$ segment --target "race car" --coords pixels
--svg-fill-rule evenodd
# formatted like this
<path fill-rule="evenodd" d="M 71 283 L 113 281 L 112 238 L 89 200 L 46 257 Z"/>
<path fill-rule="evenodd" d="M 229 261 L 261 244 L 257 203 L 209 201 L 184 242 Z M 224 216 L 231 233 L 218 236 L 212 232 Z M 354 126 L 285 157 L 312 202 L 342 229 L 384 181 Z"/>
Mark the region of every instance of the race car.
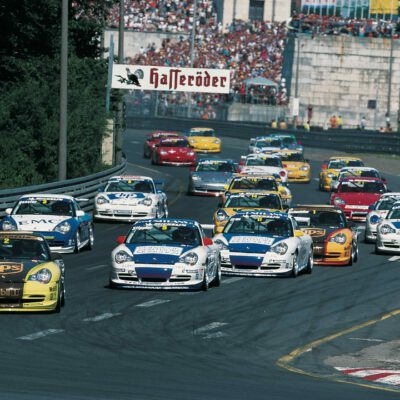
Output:
<path fill-rule="evenodd" d="M 304 148 L 301 144 L 301 143 L 297 141 L 295 135 L 291 134 L 281 134 L 275 133 L 270 135 L 270 137 L 277 138 L 281 139 L 282 145 L 282 149 L 287 150 L 288 150 L 299 153 L 304 154 Z"/>
<path fill-rule="evenodd" d="M 83 211 L 78 203 L 81 201 L 87 201 L 87 199 L 74 199 L 72 196 L 60 194 L 29 194 L 21 196 L 13 208 L 6 209 L 6 215 L 0 223 L 1 230 L 6 231 L 33 231 L 41 233 L 45 238 L 52 252 L 67 253 L 76 253 L 85 248 L 92 249 L 94 242 L 94 230 L 91 216 Z"/>
<path fill-rule="evenodd" d="M 271 153 L 282 151 L 283 147 L 282 142 L 280 138 L 274 138 L 270 136 L 261 136 L 250 139 L 250 143 L 248 149 L 248 154 Z"/>
<path fill-rule="evenodd" d="M 374 168 L 370 167 L 345 167 L 340 170 L 338 175 L 332 177 L 331 186 L 331 191 L 335 191 L 339 184 L 340 180 L 347 177 L 365 177 L 378 178 L 382 180 L 386 183 L 385 177 L 384 179 L 378 170 Z"/>
<path fill-rule="evenodd" d="M 214 214 L 213 218 L 214 226 L 214 233 L 221 233 L 230 217 L 239 211 L 248 210 L 255 210 L 257 209 L 273 211 L 284 211 L 284 209 L 280 195 L 275 192 L 271 193 L 267 192 L 242 192 L 228 195 L 224 203 L 221 203 L 220 206 Z"/>
<path fill-rule="evenodd" d="M 352 157 L 337 156 L 335 157 L 330 157 L 329 161 L 325 161 L 322 166 L 319 176 L 319 189 L 321 190 L 330 191 L 331 187 L 331 182 L 333 177 L 338 175 L 341 169 L 345 167 L 360 167 L 364 166 L 364 165 L 361 159 Z"/>
<path fill-rule="evenodd" d="M 221 152 L 221 146 L 222 140 L 216 137 L 215 132 L 213 128 L 195 127 L 190 129 L 186 136 L 190 145 L 194 151 L 198 152 L 207 153 L 217 153 Z"/>
<path fill-rule="evenodd" d="M 112 264 L 110 282 L 110 287 L 160 289 L 198 289 L 207 290 L 211 284 L 219 287 L 221 280 L 220 256 L 218 247 L 213 245 L 212 239 L 206 237 L 200 224 L 192 220 L 180 219 L 151 219 L 136 222 L 126 237 L 119 237 L 117 241 L 121 244 L 112 251 Z"/>
<path fill-rule="evenodd" d="M 231 193 L 250 192 L 274 192 L 280 195 L 284 206 L 290 206 L 292 199 L 292 194 L 286 183 L 281 182 L 279 174 L 270 175 L 266 174 L 256 174 L 252 175 L 247 175 L 235 176 L 231 181 L 229 185 L 225 187 L 226 191 L 221 197 L 224 202 L 227 195 Z"/>
<path fill-rule="evenodd" d="M 239 212 L 230 218 L 222 233 L 213 237 L 214 243 L 220 248 L 222 273 L 228 275 L 257 276 L 270 276 L 289 275 L 296 277 L 300 271 L 311 273 L 313 268 L 313 247 L 312 238 L 298 229 L 296 221 L 286 213 L 262 211 L 250 211 L 246 212 Z"/>
<path fill-rule="evenodd" d="M 0 312 L 59 312 L 64 305 L 65 299 L 65 268 L 64 263 L 60 255 L 52 255 L 44 237 L 38 233 L 26 231 L 0 231 Z"/>
<path fill-rule="evenodd" d="M 196 195 L 215 196 L 219 196 L 224 192 L 224 188 L 231 180 L 234 175 L 237 171 L 237 165 L 233 160 L 227 159 L 201 159 L 189 174 L 188 194 Z"/>
<path fill-rule="evenodd" d="M 157 183 L 151 177 L 143 176 L 113 176 L 108 181 L 105 187 L 100 189 L 94 200 L 94 219 L 99 220 L 103 219 L 112 220 L 131 221 L 144 218 L 167 217 L 168 215 L 167 197 L 165 193 L 157 188 Z"/>
<path fill-rule="evenodd" d="M 332 193 L 330 199 L 330 204 L 338 206 L 343 210 L 347 219 L 358 221 L 365 221 L 369 210 L 369 206 L 373 205 L 387 189 L 383 181 L 377 178 L 363 178 L 350 177 L 342 179 L 339 185 L 337 191 Z"/>
<path fill-rule="evenodd" d="M 311 167 L 308 160 L 304 159 L 303 153 L 288 151 L 286 151 L 278 154 L 280 156 L 283 166 L 288 174 L 288 182 L 300 182 L 309 183 L 311 179 Z"/>
<path fill-rule="evenodd" d="M 313 241 L 314 263 L 321 265 L 351 265 L 358 260 L 358 245 L 356 232 L 351 229 L 342 210 L 338 207 L 325 205 L 298 205 L 289 209 L 288 212 L 297 222 L 301 230 L 312 237 Z"/>
<path fill-rule="evenodd" d="M 147 135 L 143 148 L 143 156 L 146 158 L 151 158 L 152 154 L 153 151 L 155 147 L 160 141 L 162 139 L 170 137 L 175 137 L 179 136 L 179 134 L 175 132 L 168 132 L 158 131 L 160 132 L 155 132 L 149 135 Z"/>
<path fill-rule="evenodd" d="M 375 242 L 376 238 L 378 224 L 386 217 L 388 213 L 391 208 L 396 202 L 400 201 L 400 193 L 391 192 L 382 194 L 380 198 L 373 205 L 369 207 L 369 212 L 367 215 L 365 229 L 365 237 L 364 235 L 365 242 Z"/>
<path fill-rule="evenodd" d="M 375 247 L 375 253 L 400 253 L 400 202 L 396 202 L 391 208 L 388 213 L 385 219 L 380 222 L 377 227 L 377 231 Z"/>
<path fill-rule="evenodd" d="M 288 175 L 284 168 L 280 158 L 278 155 L 266 154 L 251 154 L 246 156 L 242 156 L 239 166 L 239 172 L 242 174 L 279 174 L 282 180 L 282 182 L 287 183 Z"/>
<path fill-rule="evenodd" d="M 162 165 L 179 165 L 194 166 L 196 163 L 196 154 L 190 146 L 188 142 L 185 137 L 180 136 L 163 139 L 162 138 L 158 144 L 155 147 L 152 153 L 151 159 L 153 164 Z"/>

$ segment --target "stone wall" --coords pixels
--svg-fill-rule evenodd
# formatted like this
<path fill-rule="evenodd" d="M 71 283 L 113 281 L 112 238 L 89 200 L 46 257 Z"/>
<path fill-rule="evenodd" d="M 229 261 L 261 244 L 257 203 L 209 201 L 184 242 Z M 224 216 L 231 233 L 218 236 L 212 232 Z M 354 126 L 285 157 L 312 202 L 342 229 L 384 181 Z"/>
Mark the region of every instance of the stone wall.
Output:
<path fill-rule="evenodd" d="M 313 113 L 312 124 L 324 126 L 332 115 L 342 115 L 345 127 L 357 127 L 362 116 L 366 117 L 368 129 L 378 129 L 385 124 L 385 115 L 390 109 L 390 121 L 393 128 L 397 128 L 399 105 L 400 83 L 400 40 L 396 39 L 372 38 L 359 38 L 344 36 L 318 36 L 314 38 L 308 35 L 302 35 L 296 41 L 290 92 L 292 97 L 298 97 L 300 102 L 300 123 L 307 118 L 306 108 L 310 103 L 313 107 Z M 368 109 L 368 100 L 377 100 L 377 110 Z M 392 73 L 389 72 L 392 59 Z M 297 78 L 297 67 L 299 73 Z"/>

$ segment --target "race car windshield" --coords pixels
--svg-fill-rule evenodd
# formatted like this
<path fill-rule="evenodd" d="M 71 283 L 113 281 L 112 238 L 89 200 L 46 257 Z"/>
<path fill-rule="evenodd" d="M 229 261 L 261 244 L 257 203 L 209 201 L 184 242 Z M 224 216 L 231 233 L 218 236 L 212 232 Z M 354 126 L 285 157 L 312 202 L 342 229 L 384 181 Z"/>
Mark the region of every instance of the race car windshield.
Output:
<path fill-rule="evenodd" d="M 263 140 L 261 141 L 257 141 L 255 145 L 256 148 L 273 147 L 281 148 L 281 141 L 279 140 Z"/>
<path fill-rule="evenodd" d="M 232 182 L 231 187 L 228 189 L 235 190 L 243 190 L 248 189 L 273 191 L 277 191 L 278 189 L 277 185 L 275 180 L 271 179 L 255 179 L 250 178 L 248 179 L 236 180 Z"/>
<path fill-rule="evenodd" d="M 199 163 L 196 168 L 197 173 L 198 172 L 235 172 L 236 170 L 235 165 L 231 163 L 225 162 L 211 162 L 209 163 Z"/>
<path fill-rule="evenodd" d="M 274 157 L 270 157 L 272 158 L 264 158 L 266 159 L 258 158 L 248 158 L 245 165 L 248 166 L 267 166 L 278 167 L 282 168 L 282 163 L 280 159 L 281 158 Z"/>
<path fill-rule="evenodd" d="M 289 137 L 283 137 L 285 138 L 281 138 L 282 143 L 284 146 L 297 145 L 297 141 L 293 138 Z"/>
<path fill-rule="evenodd" d="M 134 227 L 128 237 L 126 243 L 131 244 L 180 244 L 194 246 L 199 246 L 201 243 L 201 238 L 197 228 L 188 226 L 178 226 L 160 224 L 156 225 L 153 225 L 149 227 L 145 227 L 141 226 L 135 229 Z"/>
<path fill-rule="evenodd" d="M 200 131 L 191 131 L 189 134 L 189 136 L 193 136 L 210 137 L 214 137 L 215 135 L 214 131 L 212 130 L 204 130 Z"/>
<path fill-rule="evenodd" d="M 359 171 L 345 171 L 340 174 L 340 178 L 338 179 L 342 179 L 348 177 L 365 177 L 380 178 L 378 172 L 375 170 L 361 170 Z"/>
<path fill-rule="evenodd" d="M 380 182 L 368 181 L 354 181 L 356 182 L 350 181 L 352 182 L 342 182 L 339 188 L 338 192 L 343 193 L 385 193 L 386 191 L 384 184 Z"/>
<path fill-rule="evenodd" d="M 301 162 L 305 162 L 305 160 L 302 154 L 296 153 L 292 153 L 294 154 L 282 154 L 281 156 L 281 160 L 284 161 Z"/>
<path fill-rule="evenodd" d="M 390 209 L 393 205 L 395 202 L 400 201 L 400 198 L 392 198 L 388 197 L 390 198 L 384 198 L 380 200 L 379 201 L 376 206 L 376 210 L 390 210 Z"/>
<path fill-rule="evenodd" d="M 392 209 L 388 214 L 387 219 L 400 219 L 400 206 L 399 209 L 396 205 L 396 208 Z"/>
<path fill-rule="evenodd" d="M 343 214 L 335 211 L 315 210 L 302 210 L 298 212 L 291 212 L 291 214 L 296 220 L 300 226 L 321 227 L 338 227 L 342 228 L 346 226 L 346 222 Z"/>
<path fill-rule="evenodd" d="M 174 141 L 161 141 L 159 147 L 164 147 L 170 148 L 177 147 L 186 148 L 190 146 L 186 140 L 176 140 Z"/>
<path fill-rule="evenodd" d="M 49 253 L 43 241 L 32 239 L 16 238 L 5 236 L 0 236 L 0 258 L 8 260 L 24 260 L 22 259 L 31 260 L 36 260 L 49 261 L 50 257 Z"/>
<path fill-rule="evenodd" d="M 329 162 L 328 169 L 339 169 L 347 167 L 361 167 L 364 165 L 363 164 L 361 160 L 337 160 Z"/>
<path fill-rule="evenodd" d="M 109 182 L 105 188 L 105 192 L 131 192 L 150 193 L 154 193 L 153 187 L 150 181 L 144 180 L 122 180 L 114 182 Z"/>
<path fill-rule="evenodd" d="M 289 237 L 293 235 L 291 224 L 288 219 L 268 218 L 270 217 L 258 216 L 250 216 L 234 217 L 229 220 L 224 230 L 224 233 L 235 234 L 258 235 L 269 235 L 274 236 Z"/>
<path fill-rule="evenodd" d="M 74 210 L 73 205 L 71 201 L 67 199 L 37 198 L 30 198 L 26 199 L 23 199 L 19 201 L 14 210 L 13 213 L 19 215 L 45 215 L 72 216 L 74 215 Z"/>
<path fill-rule="evenodd" d="M 267 196 L 230 196 L 225 203 L 223 207 L 230 208 L 258 208 L 273 209 L 278 210 L 276 209 L 281 209 L 281 204 L 278 196 L 272 195 Z"/>

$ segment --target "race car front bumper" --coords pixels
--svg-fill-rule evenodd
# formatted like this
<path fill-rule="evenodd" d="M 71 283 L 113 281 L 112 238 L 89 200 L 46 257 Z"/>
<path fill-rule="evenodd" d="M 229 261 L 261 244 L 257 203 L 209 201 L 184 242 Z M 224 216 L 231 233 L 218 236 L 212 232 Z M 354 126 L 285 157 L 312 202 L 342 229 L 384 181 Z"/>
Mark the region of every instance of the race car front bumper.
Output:
<path fill-rule="evenodd" d="M 383 235 L 379 233 L 377 234 L 376 243 L 376 248 L 379 252 L 388 253 L 400 253 L 400 234 L 398 233 L 389 234 Z"/>
<path fill-rule="evenodd" d="M 310 182 L 311 178 L 310 173 L 309 171 L 303 172 L 293 171 L 289 171 L 288 169 L 288 182 L 295 182 L 306 183 Z"/>
<path fill-rule="evenodd" d="M 351 257 L 351 245 L 347 244 L 343 245 L 337 243 L 331 242 L 326 243 L 314 243 L 313 251 L 314 257 L 314 265 L 329 265 L 333 266 L 348 265 L 350 261 Z"/>
<path fill-rule="evenodd" d="M 109 220 L 132 221 L 139 220 L 147 218 L 155 218 L 157 215 L 157 207 L 136 206 L 120 205 L 113 205 L 107 204 L 104 206 L 100 206 L 96 205 L 94 213 L 94 218 L 97 219 Z"/>
<path fill-rule="evenodd" d="M 377 237 L 377 224 L 373 225 L 368 223 L 366 224 L 365 233 L 365 240 L 369 242 L 375 242 Z"/>
<path fill-rule="evenodd" d="M 190 193 L 194 195 L 211 196 L 215 196 L 217 197 L 222 195 L 225 191 L 224 187 L 227 183 L 226 182 L 222 183 L 210 183 L 199 181 L 195 181 L 197 182 L 192 181 L 190 185 Z"/>
<path fill-rule="evenodd" d="M 362 222 L 366 221 L 366 218 L 368 214 L 368 206 L 357 206 L 345 205 L 342 209 L 345 215 L 348 220 L 357 221 L 362 221 Z"/>

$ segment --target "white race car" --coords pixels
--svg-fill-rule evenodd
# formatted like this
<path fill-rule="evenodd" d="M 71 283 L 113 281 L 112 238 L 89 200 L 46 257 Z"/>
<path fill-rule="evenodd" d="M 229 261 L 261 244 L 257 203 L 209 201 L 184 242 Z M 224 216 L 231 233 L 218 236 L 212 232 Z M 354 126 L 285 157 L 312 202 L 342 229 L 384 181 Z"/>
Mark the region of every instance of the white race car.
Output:
<path fill-rule="evenodd" d="M 280 138 L 278 138 L 267 136 L 259 136 L 261 137 L 251 138 L 250 143 L 248 149 L 248 154 L 257 153 L 255 154 L 264 153 L 270 153 L 282 151 L 283 147 L 282 142 Z"/>
<path fill-rule="evenodd" d="M 214 243 L 220 248 L 222 273 L 229 275 L 254 276 L 270 276 L 289 275 L 296 277 L 300 271 L 311 273 L 313 268 L 313 246 L 311 236 L 300 231 L 296 222 L 292 216 L 281 212 L 255 211 L 245 211 L 237 213 L 230 218 L 222 233 L 213 237 Z"/>
<path fill-rule="evenodd" d="M 338 177 L 337 175 L 332 176 L 332 180 L 330 185 L 331 187 L 331 192 L 337 189 L 341 180 L 348 177 L 367 177 L 378 178 L 384 180 L 378 170 L 374 168 L 368 167 L 345 167 L 340 169 Z"/>
<path fill-rule="evenodd" d="M 380 222 L 377 227 L 377 234 L 376 238 L 375 249 L 376 253 L 400 253 L 400 202 L 396 202 L 391 208 L 388 213 L 385 219 Z"/>
<path fill-rule="evenodd" d="M 283 183 L 287 183 L 288 176 L 287 172 L 284 168 L 280 158 L 278 155 L 266 154 L 252 154 L 241 157 L 241 161 L 239 167 L 240 174 L 246 175 L 247 174 L 251 175 L 252 174 L 279 175 Z"/>
<path fill-rule="evenodd" d="M 157 188 L 156 184 L 151 177 L 143 176 L 115 176 L 110 178 L 106 185 L 95 198 L 94 219 L 102 219 L 132 221 L 145 218 L 168 217 L 167 197 L 165 193 Z"/>
<path fill-rule="evenodd" d="M 393 204 L 400 201 L 400 192 L 387 192 L 389 193 L 384 193 L 374 205 L 370 207 L 370 211 L 367 215 L 366 219 L 365 232 L 365 242 L 375 242 L 376 238 L 377 228 L 378 224 L 386 217 Z"/>
<path fill-rule="evenodd" d="M 110 280 L 110 287 L 161 289 L 198 289 L 207 290 L 211 284 L 219 287 L 221 279 L 220 253 L 218 247 L 214 245 L 211 239 L 206 237 L 200 224 L 192 220 L 178 219 L 150 219 L 136 222 L 126 237 L 122 236 L 117 239 L 120 245 L 112 251 L 112 266 Z"/>

